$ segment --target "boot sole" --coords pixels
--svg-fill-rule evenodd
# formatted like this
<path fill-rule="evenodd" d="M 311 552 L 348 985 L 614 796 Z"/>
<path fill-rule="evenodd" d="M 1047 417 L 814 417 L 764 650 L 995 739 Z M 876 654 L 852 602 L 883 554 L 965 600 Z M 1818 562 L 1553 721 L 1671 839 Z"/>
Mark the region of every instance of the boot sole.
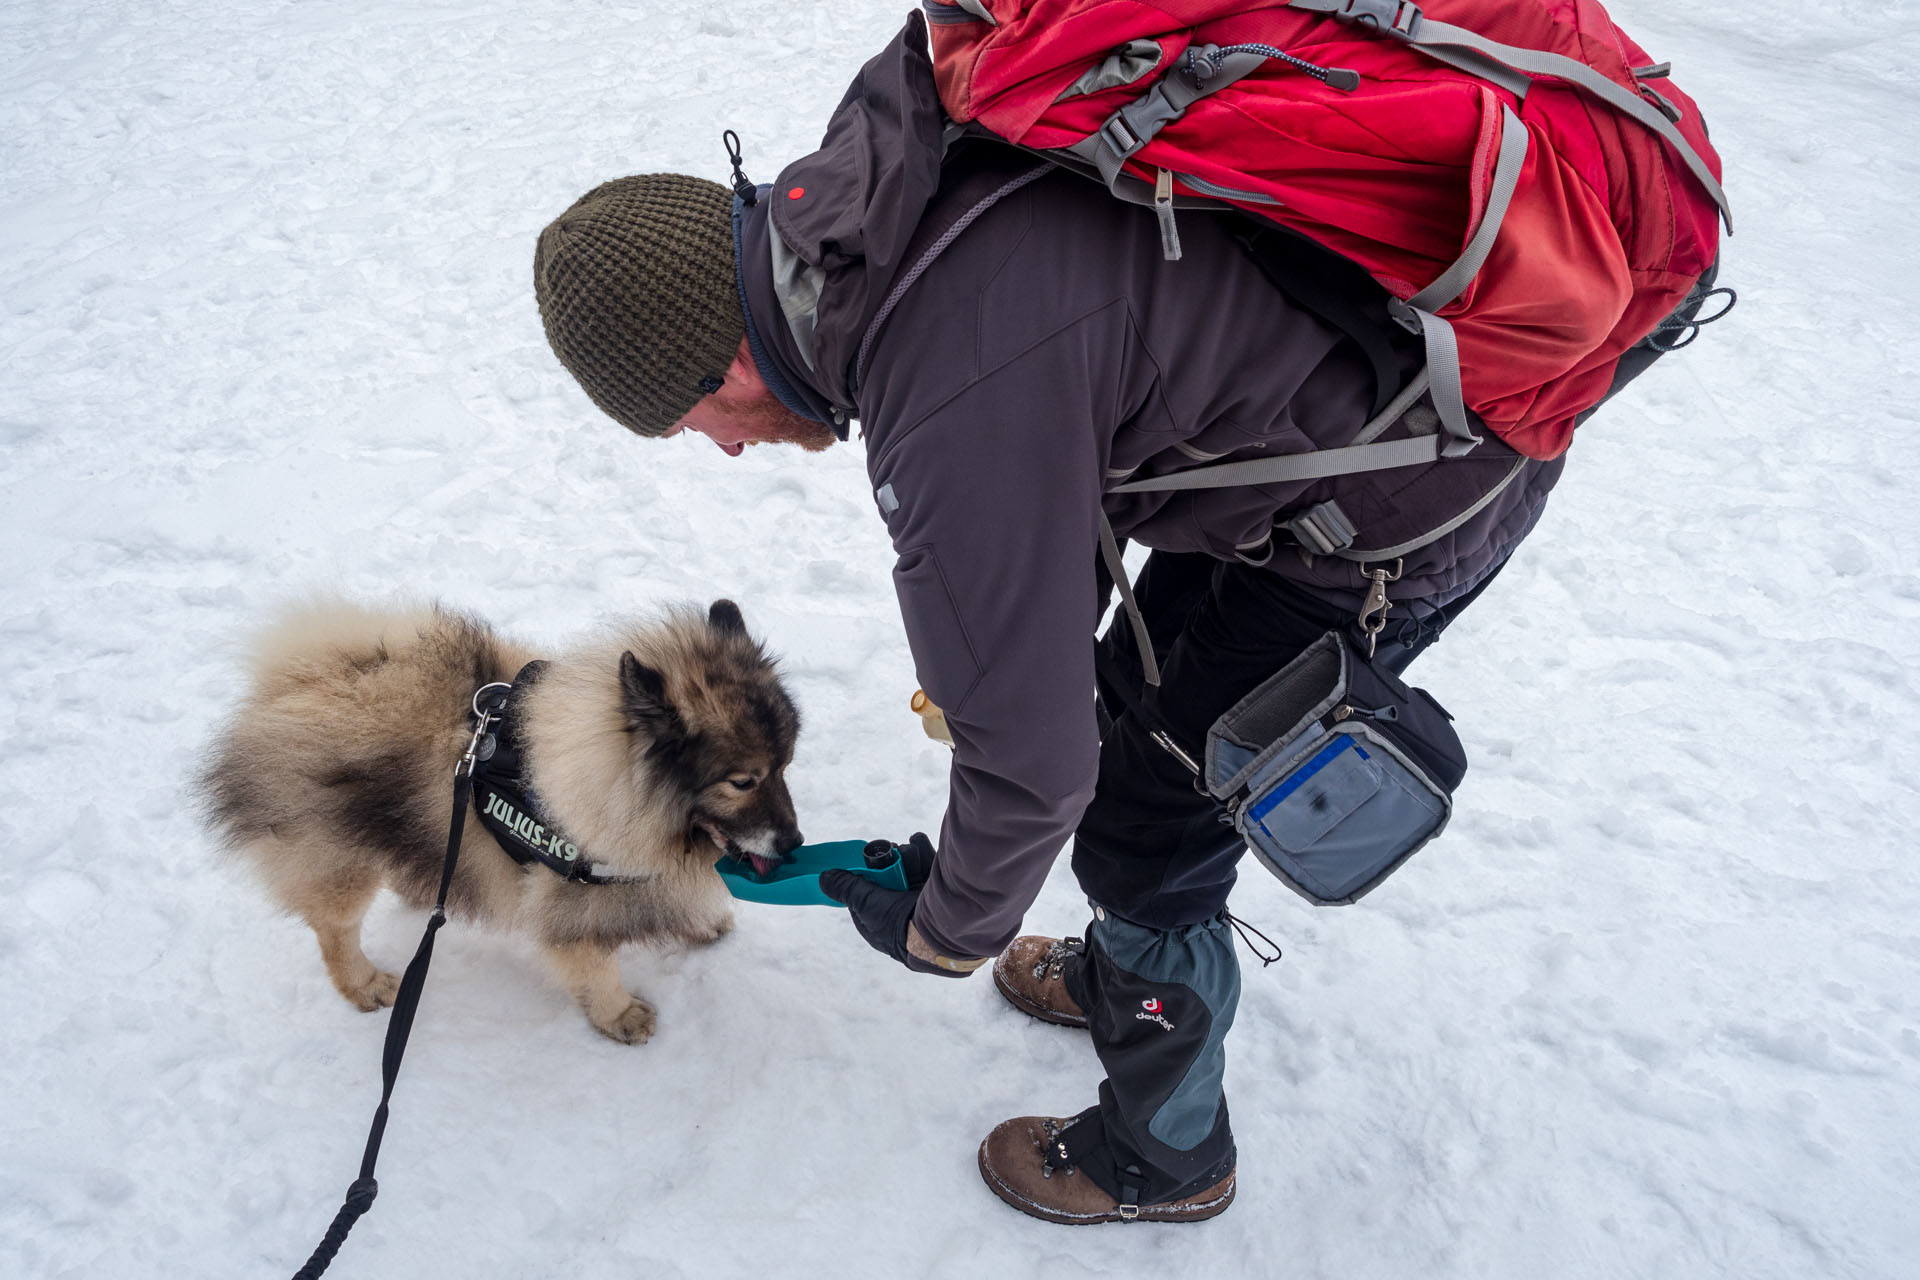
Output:
<path fill-rule="evenodd" d="M 1008 1003 L 1023 1013 L 1038 1020 L 1052 1024 L 1083 1029 L 1089 1025 L 1087 1015 L 1073 1015 L 1057 1012 L 1028 999 L 1006 983 L 997 971 L 993 975 L 995 985 Z"/>
<path fill-rule="evenodd" d="M 1202 1194 L 1209 1197 L 1200 1203 L 1142 1206 L 1136 1218 L 1126 1219 L 1117 1210 L 1090 1214 L 1068 1214 L 1029 1200 L 999 1178 L 988 1162 L 984 1141 L 977 1156 L 979 1171 L 988 1188 L 1007 1205 L 1031 1217 L 1062 1225 L 1075 1226 L 1134 1221 L 1179 1223 L 1204 1221 L 1223 1213 L 1233 1201 L 1237 1185 L 1237 1174 L 1232 1174 Z"/>

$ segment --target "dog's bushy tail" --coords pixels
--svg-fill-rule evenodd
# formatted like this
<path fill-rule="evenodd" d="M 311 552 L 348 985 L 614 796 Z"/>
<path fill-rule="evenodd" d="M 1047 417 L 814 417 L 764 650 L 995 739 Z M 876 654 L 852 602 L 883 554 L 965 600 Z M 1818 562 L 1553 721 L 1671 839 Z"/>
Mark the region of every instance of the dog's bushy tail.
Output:
<path fill-rule="evenodd" d="M 249 687 L 204 752 L 195 782 L 202 815 L 220 842 L 232 850 L 267 835 L 349 835 L 340 815 L 367 808 L 350 783 L 378 777 L 388 789 L 400 788 L 416 769 L 434 771 L 437 751 L 464 720 L 465 700 L 479 683 L 498 678 L 505 660 L 495 636 L 483 623 L 427 602 L 375 608 L 340 598 L 315 597 L 287 606 L 251 638 L 243 652 Z"/>
<path fill-rule="evenodd" d="M 244 654 L 256 696 L 276 679 L 309 667 L 316 661 L 342 661 L 360 669 L 386 660 L 393 649 L 454 620 L 454 616 L 434 602 L 409 602 L 377 609 L 345 598 L 314 596 L 288 605 L 251 637 Z"/>

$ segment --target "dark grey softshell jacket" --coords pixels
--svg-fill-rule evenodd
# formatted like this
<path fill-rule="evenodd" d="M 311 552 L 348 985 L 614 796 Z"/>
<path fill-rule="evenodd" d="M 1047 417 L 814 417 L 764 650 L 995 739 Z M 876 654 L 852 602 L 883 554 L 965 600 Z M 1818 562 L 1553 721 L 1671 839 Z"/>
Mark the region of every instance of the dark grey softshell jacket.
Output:
<path fill-rule="evenodd" d="M 1347 443 L 1365 420 L 1375 391 L 1369 367 L 1350 343 L 1292 304 L 1249 262 L 1225 215 L 1182 214 L 1183 259 L 1164 261 L 1155 217 L 1064 171 L 1025 180 L 1041 163 L 1013 149 L 978 143 L 940 163 L 942 119 L 917 15 L 851 86 L 818 152 L 791 165 L 742 221 L 741 274 L 759 364 L 797 409 L 850 411 L 864 426 L 872 488 L 898 554 L 894 580 L 919 679 L 954 731 L 951 789 L 934 871 L 913 919 L 928 943 L 953 958 L 993 955 L 1009 941 L 1093 793 L 1099 747 L 1092 705 L 1098 523 L 1105 487 L 1121 478 Z M 1251 559 L 1340 601 L 1358 600 L 1358 567 L 1270 542 L 1275 517 L 1333 495 L 1361 527 L 1363 545 L 1388 545 L 1468 509 L 1520 464 L 1518 479 L 1447 537 L 1410 556 L 1396 594 L 1404 601 L 1441 602 L 1480 581 L 1532 525 L 1560 467 L 1526 462 L 1492 439 L 1467 459 L 1317 483 L 1105 498 L 1116 534 L 1155 548 Z M 782 306 L 803 276 L 818 305 L 794 324 Z"/>

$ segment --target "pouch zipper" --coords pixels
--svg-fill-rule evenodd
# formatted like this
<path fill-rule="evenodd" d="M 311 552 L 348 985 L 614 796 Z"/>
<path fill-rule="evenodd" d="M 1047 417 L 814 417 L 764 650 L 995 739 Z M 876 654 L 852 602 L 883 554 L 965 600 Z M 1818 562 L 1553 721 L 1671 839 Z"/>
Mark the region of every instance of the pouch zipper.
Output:
<path fill-rule="evenodd" d="M 1371 720 L 1376 727 L 1375 732 L 1431 775 L 1437 762 L 1446 760 L 1446 754 L 1440 751 L 1423 734 L 1417 733 L 1396 707 L 1366 708 L 1343 702 L 1321 717 L 1319 722 L 1324 729 L 1332 731 L 1345 722 L 1356 720 Z"/>

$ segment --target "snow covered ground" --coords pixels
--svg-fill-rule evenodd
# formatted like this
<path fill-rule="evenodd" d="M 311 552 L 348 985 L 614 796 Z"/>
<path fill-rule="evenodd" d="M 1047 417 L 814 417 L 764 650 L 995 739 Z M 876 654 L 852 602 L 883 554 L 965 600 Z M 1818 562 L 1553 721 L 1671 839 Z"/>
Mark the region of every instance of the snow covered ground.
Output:
<path fill-rule="evenodd" d="M 1905 2 L 1619 1 L 1613 9 L 1708 107 L 1739 219 L 1724 270 L 1742 305 L 1585 431 L 1547 519 L 1517 562 L 1417 671 L 1458 714 L 1475 763 L 1450 833 L 1358 908 L 1317 913 L 1250 869 L 1234 906 L 1286 945 L 1285 963 L 1247 976 L 1228 1080 L 1242 1152 L 1240 1202 L 1213 1225 L 1068 1231 L 1019 1218 L 979 1186 L 973 1146 L 1002 1117 L 1085 1106 L 1100 1073 L 1078 1037 L 1004 1008 L 987 980 L 926 982 L 875 957 L 835 911 L 741 907 L 738 933 L 710 951 L 628 956 L 626 977 L 660 1006 L 661 1034 L 639 1049 L 597 1038 L 517 941 L 457 927 L 444 932 L 380 1166 L 382 1194 L 334 1266 L 338 1276 L 802 1276 L 1869 1277 L 1920 1275 L 1920 795 L 1916 430 L 1920 48 Z M 820 458 L 637 442 L 597 415 L 545 349 L 529 287 L 536 230 L 598 180 L 661 168 L 724 176 L 720 129 L 737 128 L 760 180 L 811 145 L 850 73 L 904 18 L 903 0 L 818 6 L 520 0 L 49 3 L 0 6 L 0 622 L 5 718 L 0 738 L 0 1275 L 117 1277 L 287 1275 L 317 1239 L 352 1175 L 373 1102 L 384 1017 L 356 1014 L 328 986 L 309 934 L 215 864 L 182 790 L 197 751 L 237 690 L 232 641 L 280 600 L 315 589 L 440 596 L 544 642 L 664 600 L 732 595 L 784 658 L 809 723 L 792 779 L 814 839 L 931 829 L 943 805 L 945 759 L 904 709 L 914 682 L 856 444 Z M 421 917 L 385 904 L 368 923 L 369 952 L 396 968 L 413 949 Z M 1063 864 L 1029 920 L 1036 930 L 1072 931 L 1085 915 Z"/>

